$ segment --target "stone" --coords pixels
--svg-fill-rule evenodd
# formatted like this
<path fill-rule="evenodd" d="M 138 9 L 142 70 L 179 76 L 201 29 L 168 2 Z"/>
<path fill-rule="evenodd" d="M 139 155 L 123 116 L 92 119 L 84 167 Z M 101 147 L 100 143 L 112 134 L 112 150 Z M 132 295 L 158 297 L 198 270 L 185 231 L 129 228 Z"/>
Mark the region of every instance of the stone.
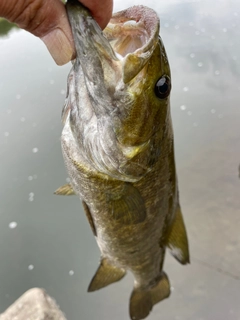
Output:
<path fill-rule="evenodd" d="M 67 320 L 62 312 L 59 308 L 54 300 L 49 296 L 47 294 L 44 289 L 38 288 L 32 288 L 24 293 L 21 297 L 12 304 L 5 312 L 0 315 L 0 320 Z"/>

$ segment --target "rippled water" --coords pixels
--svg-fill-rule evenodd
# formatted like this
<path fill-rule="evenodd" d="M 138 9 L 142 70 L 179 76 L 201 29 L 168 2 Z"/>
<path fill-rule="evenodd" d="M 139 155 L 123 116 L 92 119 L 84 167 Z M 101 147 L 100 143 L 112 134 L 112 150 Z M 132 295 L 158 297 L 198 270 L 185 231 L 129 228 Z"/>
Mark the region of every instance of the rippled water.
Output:
<path fill-rule="evenodd" d="M 161 20 L 161 33 L 168 55 L 172 71 L 172 113 L 174 126 L 176 157 L 180 188 L 181 203 L 188 231 L 191 253 L 191 265 L 182 267 L 168 254 L 165 268 L 171 281 L 172 293 L 171 298 L 154 307 L 149 319 L 180 320 L 240 320 L 240 184 L 238 169 L 240 158 L 240 1 L 219 0 L 209 1 L 159 1 L 148 0 L 147 4 L 158 12 Z M 0 144 L 1 174 L 0 193 L 1 201 L 0 214 L 0 313 L 4 310 L 27 289 L 36 286 L 45 288 L 57 301 L 69 320 L 88 319 L 128 319 L 128 300 L 134 282 L 130 274 L 120 282 L 94 293 L 88 294 L 86 289 L 99 261 L 99 251 L 77 197 L 59 197 L 52 195 L 55 189 L 66 182 L 67 177 L 62 158 L 59 139 L 61 132 L 60 115 L 65 96 L 66 80 L 71 64 L 59 68 L 55 65 L 41 41 L 24 31 L 13 29 L 0 38 Z M 114 11 L 128 7 L 129 2 L 117 0 Z M 147 1 L 131 1 L 136 5 Z M 5 31 L 0 27 L 1 34 Z"/>

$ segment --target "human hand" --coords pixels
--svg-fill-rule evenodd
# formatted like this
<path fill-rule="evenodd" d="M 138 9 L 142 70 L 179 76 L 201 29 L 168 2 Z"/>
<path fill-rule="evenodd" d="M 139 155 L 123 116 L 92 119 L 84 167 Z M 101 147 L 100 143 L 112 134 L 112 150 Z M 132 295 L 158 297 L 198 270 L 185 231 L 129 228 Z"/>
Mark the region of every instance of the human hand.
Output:
<path fill-rule="evenodd" d="M 62 65 L 68 62 L 75 57 L 75 49 L 71 29 L 69 24 L 65 7 L 61 0 L 0 0 L 0 16 L 5 18 L 43 40 L 53 58 L 58 65 Z M 102 29 L 106 26 L 111 17 L 113 4 L 111 0 L 81 0 L 81 3 L 89 9 L 93 16 Z"/>

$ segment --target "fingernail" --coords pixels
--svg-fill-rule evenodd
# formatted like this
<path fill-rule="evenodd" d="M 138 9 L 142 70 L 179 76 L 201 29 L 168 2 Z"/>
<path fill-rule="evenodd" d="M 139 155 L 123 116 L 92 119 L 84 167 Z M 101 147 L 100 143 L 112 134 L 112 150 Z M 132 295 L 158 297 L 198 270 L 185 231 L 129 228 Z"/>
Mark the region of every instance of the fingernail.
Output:
<path fill-rule="evenodd" d="M 74 58 L 74 52 L 73 45 L 69 39 L 67 38 L 65 34 L 61 29 L 57 28 L 41 38 L 47 47 L 50 53 L 57 65 L 63 65 L 70 61 L 70 60 Z"/>

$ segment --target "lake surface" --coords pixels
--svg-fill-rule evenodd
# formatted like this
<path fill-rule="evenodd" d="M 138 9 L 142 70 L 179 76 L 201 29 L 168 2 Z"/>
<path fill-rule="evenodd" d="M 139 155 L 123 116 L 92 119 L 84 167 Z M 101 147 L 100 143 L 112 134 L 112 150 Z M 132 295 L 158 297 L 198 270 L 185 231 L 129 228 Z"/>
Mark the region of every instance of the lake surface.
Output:
<path fill-rule="evenodd" d="M 168 253 L 164 268 L 170 279 L 172 287 L 171 297 L 154 307 L 148 320 L 236 320 L 240 319 L 240 184 L 239 176 L 240 144 L 240 2 L 227 0 L 201 1 L 150 1 L 132 1 L 131 4 L 147 4 L 158 12 L 161 22 L 161 33 L 171 65 L 173 86 L 171 100 L 175 139 L 176 161 L 179 183 L 181 204 L 189 237 L 191 256 L 191 265 L 181 266 Z M 128 302 L 134 281 L 130 274 L 118 283 L 91 294 L 86 292 L 89 283 L 98 266 L 100 255 L 96 243 L 77 197 L 59 197 L 53 195 L 54 190 L 66 182 L 67 176 L 62 157 L 60 145 L 61 125 L 61 112 L 65 97 L 67 76 L 72 64 L 61 67 L 56 66 L 41 41 L 25 31 L 14 29 L 0 38 L 0 157 L 1 161 L 0 180 L 0 258 L 0 314 L 27 289 L 37 286 L 45 288 L 49 295 L 54 297 L 69 320 L 90 319 L 128 319 Z M 130 2 L 117 0 L 115 4 L 115 11 L 126 8 Z"/>

